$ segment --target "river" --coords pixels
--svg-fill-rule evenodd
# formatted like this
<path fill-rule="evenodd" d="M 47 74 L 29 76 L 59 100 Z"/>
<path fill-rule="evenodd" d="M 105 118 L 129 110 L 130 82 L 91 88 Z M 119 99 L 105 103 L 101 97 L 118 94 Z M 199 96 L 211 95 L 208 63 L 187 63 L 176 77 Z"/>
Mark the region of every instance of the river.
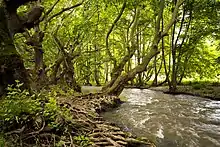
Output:
<path fill-rule="evenodd" d="M 106 112 L 102 114 L 105 120 L 112 122 L 117 124 L 125 130 L 123 131 L 129 131 L 133 133 L 138 136 L 142 136 L 146 137 L 155 142 L 158 147 L 220 147 L 220 101 L 215 101 L 198 97 L 191 96 L 185 95 L 173 95 L 165 94 L 161 92 L 149 90 L 131 89 L 125 89 L 121 95 L 127 97 L 128 100 L 119 107 L 109 112 Z"/>

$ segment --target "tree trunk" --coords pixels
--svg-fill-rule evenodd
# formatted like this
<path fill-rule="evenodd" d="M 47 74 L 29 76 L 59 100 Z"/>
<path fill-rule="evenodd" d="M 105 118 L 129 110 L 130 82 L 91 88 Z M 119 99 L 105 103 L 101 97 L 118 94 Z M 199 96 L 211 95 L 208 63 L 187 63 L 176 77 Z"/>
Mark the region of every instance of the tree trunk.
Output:
<path fill-rule="evenodd" d="M 64 74 L 66 82 L 68 85 L 69 86 L 73 88 L 76 92 L 81 92 L 81 88 L 80 86 L 76 81 L 75 77 L 74 68 L 71 57 L 68 57 L 64 58 L 64 66 L 66 71 L 65 72 L 65 76 Z"/>
<path fill-rule="evenodd" d="M 138 47 L 137 54 L 137 60 L 138 66 L 141 62 L 141 53 L 140 55 L 141 51 L 141 33 L 138 33 L 137 36 L 137 43 Z M 140 86 L 144 85 L 143 84 L 142 79 L 142 75 L 140 72 L 138 75 L 137 85 Z M 137 32 L 139 32 L 139 28 L 137 28 Z"/>
<path fill-rule="evenodd" d="M 117 79 L 121 74 L 122 73 L 127 62 L 128 62 L 128 69 L 130 65 L 131 66 L 130 60 L 134 54 L 136 50 L 137 46 L 135 38 L 135 34 L 136 28 L 139 22 L 138 22 L 140 11 L 140 10 L 141 9 L 137 8 L 134 18 L 134 23 L 131 29 L 130 37 L 131 43 L 131 50 L 128 46 L 128 52 L 123 58 L 120 63 L 116 64 L 116 63 L 115 61 L 114 67 L 111 74 L 111 81 L 108 82 L 102 89 L 103 91 L 112 86 Z M 129 27 L 130 29 L 130 26 Z"/>
<path fill-rule="evenodd" d="M 160 41 L 163 37 L 167 35 L 168 32 L 174 23 L 175 23 L 178 12 L 179 7 L 183 4 L 184 0 L 178 0 L 178 1 L 173 12 L 172 17 L 168 24 L 163 32 L 160 32 L 160 23 L 163 13 L 164 6 L 165 2 L 164 0 L 161 0 L 160 6 L 160 10 L 158 16 L 156 26 L 156 30 L 153 41 L 151 47 L 150 51 L 147 54 L 143 59 L 142 63 L 139 65 L 138 65 L 130 71 L 119 76 L 115 81 L 111 87 L 104 90 L 103 91 L 104 93 L 112 95 L 120 95 L 124 87 L 125 83 L 135 78 L 136 74 L 140 73 L 146 70 L 147 67 L 152 58 L 161 52 L 158 49 L 158 45 Z"/>
<path fill-rule="evenodd" d="M 34 55 L 35 67 L 33 79 L 34 79 L 33 82 L 35 85 L 36 83 L 35 88 L 38 90 L 42 88 L 42 85 L 45 85 L 48 80 L 47 79 L 45 71 L 44 57 L 44 53 L 42 44 L 44 36 L 44 34 L 40 29 L 39 25 L 38 25 L 34 27 L 34 31 L 33 35 L 30 35 L 28 31 L 26 31 L 25 35 L 27 42 L 26 40 L 26 44 L 31 46 L 34 50 Z"/>
<path fill-rule="evenodd" d="M 122 91 L 124 87 L 124 84 L 133 79 L 136 75 L 137 74 L 143 72 L 146 68 L 149 63 L 153 57 L 159 53 L 160 52 L 156 49 L 158 48 L 152 48 L 145 58 L 143 60 L 142 64 L 141 64 L 137 66 L 133 69 L 127 73 L 125 73 L 118 77 L 111 87 L 105 90 L 104 89 L 104 93 L 106 93 L 112 95 L 120 95 L 120 94 Z"/>
<path fill-rule="evenodd" d="M 172 39 L 171 44 L 172 60 L 172 67 L 171 82 L 171 86 L 169 87 L 169 91 L 171 92 L 175 92 L 176 90 L 177 83 L 176 78 L 176 44 L 174 42 L 175 34 L 176 24 L 175 22 L 173 27 L 172 34 Z"/>
<path fill-rule="evenodd" d="M 13 42 L 13 38 L 10 31 L 9 32 L 7 16 L 4 6 L 0 6 L 0 95 L 4 94 L 6 91 L 5 87 L 6 88 L 8 84 L 13 84 L 17 83 L 14 81 L 17 80 L 21 82 L 22 83 L 24 83 L 23 88 L 27 88 L 29 87 L 28 76 L 21 57 L 16 50 L 16 49 Z"/>
<path fill-rule="evenodd" d="M 161 86 L 167 82 L 168 82 L 169 88 L 170 86 L 170 84 L 169 73 L 171 71 L 167 71 L 170 70 L 170 66 L 167 67 L 169 68 L 167 69 L 166 65 L 165 52 L 165 42 L 163 37 L 162 40 L 162 47 L 161 45 L 162 51 L 162 58 L 164 66 L 165 76 L 166 74 L 166 80 L 165 78 L 164 82 L 160 83 Z M 164 29 L 164 21 L 162 16 L 161 28 L 163 32 Z M 169 64 L 170 65 L 170 61 Z"/>

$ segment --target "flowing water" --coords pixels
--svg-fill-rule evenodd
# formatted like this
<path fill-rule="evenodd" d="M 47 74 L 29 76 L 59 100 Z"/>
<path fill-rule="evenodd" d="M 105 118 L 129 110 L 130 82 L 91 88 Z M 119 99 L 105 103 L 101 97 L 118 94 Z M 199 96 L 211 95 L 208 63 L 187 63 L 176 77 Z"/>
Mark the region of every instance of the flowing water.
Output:
<path fill-rule="evenodd" d="M 220 147 L 220 101 L 215 101 L 202 98 L 185 95 L 172 95 L 164 94 L 161 92 L 149 90 L 129 89 L 125 89 L 121 95 L 128 98 L 127 102 L 123 103 L 120 107 L 110 112 L 106 112 L 102 114 L 103 118 L 109 121 L 117 124 L 122 127 L 125 131 L 129 131 L 139 136 L 143 136 L 153 140 L 158 147 Z"/>

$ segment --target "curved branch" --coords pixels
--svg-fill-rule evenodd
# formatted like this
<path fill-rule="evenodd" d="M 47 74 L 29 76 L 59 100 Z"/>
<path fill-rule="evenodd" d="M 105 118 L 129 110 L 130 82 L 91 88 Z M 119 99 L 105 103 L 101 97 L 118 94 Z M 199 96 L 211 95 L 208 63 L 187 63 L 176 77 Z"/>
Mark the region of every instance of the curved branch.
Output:
<path fill-rule="evenodd" d="M 125 9 L 126 5 L 126 0 L 124 0 L 124 2 L 119 14 L 118 15 L 114 21 L 112 25 L 107 33 L 106 38 L 106 51 L 107 51 L 110 58 L 110 59 L 114 61 L 114 65 L 116 65 L 116 60 L 111 53 L 109 49 L 109 45 L 108 44 L 109 42 L 108 41 L 109 37 L 112 32 L 114 27 L 115 27 L 116 23 L 118 22 L 122 15 Z"/>
<path fill-rule="evenodd" d="M 162 37 L 166 36 L 168 32 L 176 20 L 177 18 L 179 8 L 183 3 L 185 0 L 178 0 L 173 13 L 171 20 L 170 20 L 168 25 L 165 27 L 164 32 L 161 33 L 161 37 Z"/>
<path fill-rule="evenodd" d="M 41 21 L 42 21 L 51 13 L 54 8 L 58 3 L 60 0 L 57 0 L 53 5 L 44 15 L 40 20 Z"/>
<path fill-rule="evenodd" d="M 48 18 L 47 22 L 51 21 L 54 17 L 56 17 L 60 15 L 66 11 L 73 9 L 82 5 L 84 1 L 83 1 L 79 3 L 70 7 L 64 8 L 62 10 Z"/>
<path fill-rule="evenodd" d="M 54 18 L 60 15 L 65 12 L 80 6 L 83 4 L 84 0 L 82 2 L 67 8 L 63 8 L 62 10 L 55 14 L 51 16 L 47 19 L 46 20 L 44 24 L 45 24 L 44 27 L 43 31 L 44 30 L 45 31 L 47 27 L 48 23 L 49 22 Z M 72 13 L 71 11 L 69 14 Z"/>

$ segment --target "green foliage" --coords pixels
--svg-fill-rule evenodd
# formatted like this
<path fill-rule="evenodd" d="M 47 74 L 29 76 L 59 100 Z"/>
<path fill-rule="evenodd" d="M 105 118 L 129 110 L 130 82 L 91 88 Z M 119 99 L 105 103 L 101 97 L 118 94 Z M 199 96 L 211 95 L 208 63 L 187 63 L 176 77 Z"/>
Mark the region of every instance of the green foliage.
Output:
<path fill-rule="evenodd" d="M 86 147 L 92 145 L 92 143 L 89 138 L 83 135 L 78 135 L 80 136 L 75 136 L 74 139 L 75 142 L 76 140 L 76 143 L 82 147 Z"/>
<path fill-rule="evenodd" d="M 80 135 L 78 136 L 74 136 L 73 138 L 73 142 L 81 147 L 87 147 L 92 145 L 92 143 L 89 138 L 84 135 Z M 56 147 L 61 147 L 65 146 L 65 143 L 67 142 L 63 141 L 67 139 L 66 138 L 65 136 L 61 136 L 61 140 L 57 143 L 56 142 Z"/>
<path fill-rule="evenodd" d="M 50 93 L 43 91 L 39 95 L 34 94 L 32 95 L 26 90 L 21 90 L 22 85 L 18 80 L 16 85 L 9 85 L 7 94 L 4 98 L 0 100 L 0 108 L 1 106 L 0 113 L 0 147 L 3 147 L 5 143 L 10 145 L 14 139 L 8 138 L 8 136 L 1 135 L 1 133 L 6 133 L 14 130 L 21 126 L 28 125 L 25 129 L 27 128 L 33 131 L 34 127 L 33 124 L 36 124 L 44 122 L 46 126 L 55 131 L 59 132 L 63 132 L 62 136 L 63 135 L 67 134 L 68 130 L 72 130 L 72 126 L 74 125 L 70 111 L 67 106 L 60 106 L 57 101 L 57 99 L 60 90 L 54 89 L 50 89 Z M 89 142 L 84 139 L 81 144 L 84 145 L 89 144 Z M 62 144 L 62 140 L 58 144 Z M 4 139 L 5 136 L 8 139 Z M 23 132 L 26 133 L 28 132 Z"/>
<path fill-rule="evenodd" d="M 44 115 L 45 117 L 49 117 L 49 119 L 54 120 L 55 120 L 57 113 L 59 110 L 58 106 L 57 105 L 56 99 L 52 97 L 49 97 L 49 99 L 48 103 L 45 104 L 45 108 Z"/>
<path fill-rule="evenodd" d="M 46 33 L 41 43 L 44 51 L 43 57 L 45 65 L 49 68 L 53 66 L 62 53 L 59 46 L 55 42 L 53 36 L 54 32 L 58 30 L 57 35 L 69 56 L 72 56 L 72 50 L 74 47 L 74 51 L 79 52 L 80 56 L 73 60 L 75 80 L 83 85 L 103 85 L 110 79 L 110 75 L 113 69 L 113 63 L 108 54 L 106 47 L 106 37 L 107 33 L 117 16 L 123 4 L 123 0 L 118 1 L 102 0 L 89 0 L 78 7 L 60 14 L 49 21 L 46 19 L 40 24 L 40 30 Z M 190 78 L 193 80 L 202 80 L 207 79 L 220 81 L 216 77 L 220 70 L 220 65 L 217 60 L 220 56 L 219 47 L 219 17 L 218 16 L 220 9 L 219 1 L 189 0 L 182 5 L 178 14 L 174 36 L 172 32 L 168 32 L 169 36 L 163 39 L 166 64 L 166 70 L 171 74 L 167 77 L 171 78 L 172 66 L 177 66 L 176 77 L 178 82 L 184 79 Z M 143 61 L 143 57 L 147 55 L 152 42 L 155 31 L 155 23 L 158 16 L 159 8 L 159 1 L 152 0 L 146 1 L 132 1 L 128 0 L 123 14 L 113 29 L 109 39 L 109 51 L 119 64 L 123 57 L 130 52 L 131 46 L 131 38 L 130 40 L 134 14 L 138 7 L 140 10 L 139 23 L 136 29 L 134 40 L 137 44 L 137 51 L 124 67 L 124 72 L 127 72 L 139 64 Z M 33 46 L 29 46 L 25 43 L 27 39 L 21 34 L 17 34 L 15 41 L 17 49 L 24 59 L 26 67 L 32 68 L 35 66 L 33 60 L 35 55 Z M 164 77 L 165 73 L 164 64 L 159 71 L 162 57 L 161 52 L 157 57 L 157 63 L 150 62 L 149 67 L 141 76 L 141 83 L 145 84 L 154 74 L 154 65 L 159 72 L 157 77 Z M 60 0 L 50 13 L 44 18 L 49 18 L 67 7 L 75 5 L 77 1 Z M 175 4 L 171 1 L 165 1 L 165 5 L 163 15 L 163 24 L 164 28 L 169 23 Z M 171 52 L 172 44 L 170 38 L 179 38 L 176 42 L 176 63 L 172 64 L 172 57 Z M 55 2 L 50 0 L 41 2 L 44 7 L 46 13 L 53 6 Z M 66 95 L 71 93 L 61 90 L 63 87 L 53 87 L 57 95 Z M 26 11 L 31 6 L 23 6 L 17 11 Z M 57 75 L 63 74 L 63 62 L 58 71 Z M 51 77 L 53 70 L 48 70 L 47 76 Z M 34 35 L 34 30 L 29 30 L 30 35 Z M 162 40 L 159 44 L 159 50 L 161 51 Z M 181 20 L 184 20 L 181 31 Z M 136 77 L 132 84 L 138 81 Z M 183 11 L 186 10 L 184 18 Z"/>
<path fill-rule="evenodd" d="M 66 92 L 65 92 L 60 88 L 57 87 L 59 86 L 52 86 L 54 87 L 50 88 L 50 92 L 44 94 L 46 98 L 47 102 L 45 103 L 44 110 L 44 115 L 47 120 L 48 118 L 48 126 L 57 129 L 55 130 L 59 130 L 60 125 L 63 123 L 58 120 L 62 118 L 65 119 L 67 121 L 71 121 L 72 117 L 69 109 L 64 106 L 65 107 L 61 107 L 58 105 L 57 98 L 57 97 L 61 95 L 64 96 L 69 96 L 71 95 L 73 91 L 70 91 L 70 93 Z"/>
<path fill-rule="evenodd" d="M 60 84 L 62 85 L 51 85 L 50 88 L 49 92 L 50 90 L 49 96 L 55 97 L 60 96 L 65 96 L 69 97 L 67 96 L 72 96 L 76 94 L 76 93 L 73 89 L 69 87 L 65 84 Z"/>
<path fill-rule="evenodd" d="M 39 101 L 35 99 L 35 95 L 30 95 L 30 93 L 26 90 L 22 90 L 20 89 L 23 84 L 18 81 L 15 81 L 18 83 L 15 85 L 9 85 L 7 89 L 8 91 L 7 95 L 0 101 L 0 108 L 1 106 L 0 113 L 0 120 L 3 120 L 7 122 L 13 121 L 14 119 L 18 122 L 21 118 L 20 116 L 23 114 L 28 114 L 32 115 L 35 114 L 41 109 Z"/>
<path fill-rule="evenodd" d="M 0 147 L 5 147 L 5 140 L 3 136 L 3 135 L 0 134 Z"/>

